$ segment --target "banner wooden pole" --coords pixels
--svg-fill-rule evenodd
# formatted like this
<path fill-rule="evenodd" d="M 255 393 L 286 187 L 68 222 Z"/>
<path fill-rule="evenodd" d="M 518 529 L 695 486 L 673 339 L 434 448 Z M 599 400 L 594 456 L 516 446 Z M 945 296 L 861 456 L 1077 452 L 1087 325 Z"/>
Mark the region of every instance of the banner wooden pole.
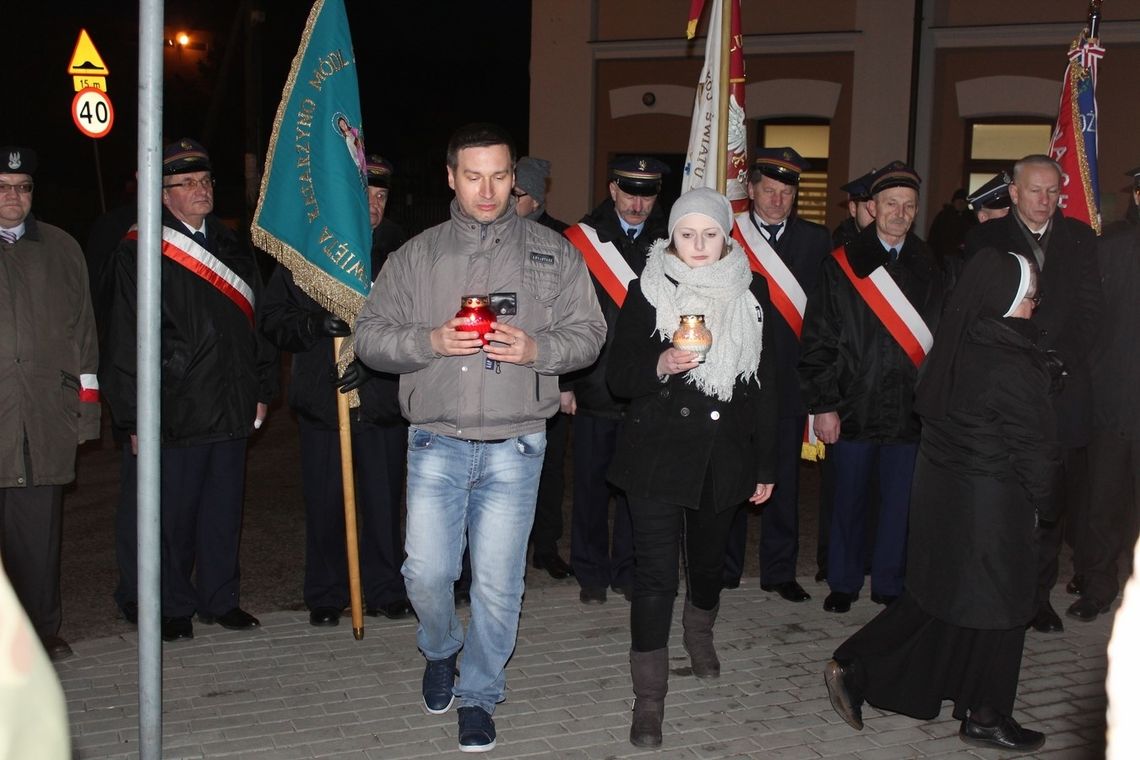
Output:
<path fill-rule="evenodd" d="M 729 114 L 730 57 L 733 0 L 722 0 L 721 10 L 720 61 L 719 81 L 720 95 L 718 111 L 718 149 L 716 158 L 717 174 L 717 186 L 720 193 L 725 194 L 727 190 L 728 173 L 726 164 Z"/>
<path fill-rule="evenodd" d="M 345 393 L 336 392 L 341 460 L 341 471 L 344 505 L 346 552 L 348 568 L 349 588 L 353 633 L 355 640 L 361 640 L 364 636 L 359 557 L 359 546 L 356 516 L 356 503 L 349 402 Z M 339 357 L 344 338 L 336 336 L 333 343 L 334 365 Z"/>

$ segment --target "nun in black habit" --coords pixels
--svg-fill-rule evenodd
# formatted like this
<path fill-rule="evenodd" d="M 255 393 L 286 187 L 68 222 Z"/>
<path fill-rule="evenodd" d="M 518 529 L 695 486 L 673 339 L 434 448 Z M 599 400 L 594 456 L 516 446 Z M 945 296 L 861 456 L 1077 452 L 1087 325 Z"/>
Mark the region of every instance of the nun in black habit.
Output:
<path fill-rule="evenodd" d="M 969 744 L 1030 752 L 1044 744 L 1044 734 L 1023 728 L 1012 718 L 1026 625 L 1035 613 L 1036 565 L 1034 531 L 1037 521 L 1051 518 L 1052 486 L 1060 458 L 1049 398 L 1055 372 L 1048 357 L 1035 346 L 1036 330 L 1028 319 L 1040 298 L 1035 265 L 1023 256 L 987 248 L 970 259 L 948 304 L 917 383 L 915 408 L 923 423 L 910 509 L 906 588 L 901 597 L 841 645 L 824 672 L 832 706 L 853 728 L 862 729 L 862 703 L 925 720 L 936 718 L 945 699 L 955 702 L 953 716 L 961 721 L 960 738 Z"/>

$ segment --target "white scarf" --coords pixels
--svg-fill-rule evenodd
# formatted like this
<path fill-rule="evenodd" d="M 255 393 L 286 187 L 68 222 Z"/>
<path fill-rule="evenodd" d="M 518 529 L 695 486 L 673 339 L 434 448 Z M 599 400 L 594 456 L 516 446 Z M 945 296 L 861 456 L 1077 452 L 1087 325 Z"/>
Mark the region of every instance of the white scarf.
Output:
<path fill-rule="evenodd" d="M 746 383 L 757 375 L 762 349 L 763 312 L 749 289 L 752 276 L 744 251 L 731 240 L 725 241 L 730 250 L 721 260 L 705 266 L 692 269 L 677 256 L 667 251 L 668 239 L 659 239 L 649 250 L 646 265 L 639 281 L 647 301 L 657 310 L 655 334 L 670 342 L 683 314 L 702 314 L 713 337 L 712 345 L 704 363 L 686 373 L 686 382 L 696 385 L 700 392 L 730 402 L 737 377 Z"/>

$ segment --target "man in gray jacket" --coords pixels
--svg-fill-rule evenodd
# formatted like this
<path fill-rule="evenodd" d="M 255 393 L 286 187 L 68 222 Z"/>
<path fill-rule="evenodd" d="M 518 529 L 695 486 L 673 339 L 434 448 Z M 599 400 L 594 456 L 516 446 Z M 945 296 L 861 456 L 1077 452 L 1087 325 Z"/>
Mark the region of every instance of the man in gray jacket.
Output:
<path fill-rule="evenodd" d="M 448 142 L 448 183 L 455 193 L 450 220 L 417 236 L 389 257 L 354 327 L 356 356 L 375 370 L 401 374 L 399 397 L 403 415 L 409 420 L 406 554 L 403 570 L 408 594 L 420 621 L 416 642 L 427 660 L 423 680 L 424 708 L 431 714 L 444 714 L 458 696 L 459 748 L 466 752 L 488 751 L 495 746 L 494 706 L 504 698 L 506 663 L 516 644 L 526 553 L 545 447 L 546 421 L 559 407 L 558 375 L 590 364 L 599 352 L 606 330 L 588 274 L 581 258 L 564 238 L 516 214 L 512 193 L 516 155 L 512 139 L 497 125 L 473 124 L 460 128 Z M 462 320 L 453 316 L 464 294 L 489 295 L 497 318 L 485 336 L 461 329 Z M 469 545 L 472 569 L 471 620 L 466 635 L 454 609 L 453 584 L 460 574 L 465 544 Z M 456 664 L 460 648 L 465 651 L 457 685 Z"/>

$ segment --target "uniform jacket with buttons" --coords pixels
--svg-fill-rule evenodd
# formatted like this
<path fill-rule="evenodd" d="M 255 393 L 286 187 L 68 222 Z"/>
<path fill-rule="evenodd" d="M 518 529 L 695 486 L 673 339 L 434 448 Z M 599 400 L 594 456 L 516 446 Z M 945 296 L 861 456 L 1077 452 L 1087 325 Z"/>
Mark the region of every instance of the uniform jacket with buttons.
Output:
<path fill-rule="evenodd" d="M 810 294 L 805 314 L 799 372 L 802 396 L 810 413 L 839 412 L 841 440 L 856 440 L 880 443 L 917 442 L 921 424 L 912 410 L 918 369 L 865 302 L 833 256 L 824 261 L 815 293 Z M 867 227 L 845 248 L 851 268 L 858 277 L 865 278 L 882 265 L 935 335 L 943 304 L 952 284 L 952 274 L 940 266 L 926 244 L 914 234 L 908 234 L 896 261 L 891 263 L 873 224 Z"/>
<path fill-rule="evenodd" d="M 609 480 L 632 497 L 644 498 L 698 509 L 706 479 L 712 486 L 711 502 L 718 511 L 741 504 L 753 494 L 757 483 L 774 483 L 776 468 L 776 431 L 778 414 L 777 361 L 773 329 L 773 314 L 766 279 L 754 274 L 750 289 L 761 307 L 763 348 L 757 377 L 746 384 L 738 378 L 730 402 L 703 394 L 682 375 L 669 375 L 663 384 L 657 376 L 657 359 L 672 344 L 655 333 L 657 313 L 642 293 L 639 280 L 632 282 L 619 318 L 606 378 L 614 395 L 630 400 L 620 429 L 615 456 L 609 471 Z"/>
<path fill-rule="evenodd" d="M 62 229 L 40 222 L 30 215 L 25 220 L 25 234 L 13 245 L 0 243 L 0 302 L 6 311 L 0 322 L 0 487 L 59 485 L 73 481 L 76 445 L 100 437 L 100 405 L 97 400 L 80 402 L 80 375 L 95 375 L 98 365 L 97 339 L 84 256 L 77 242 Z M 31 462 L 32 475 L 29 480 L 24 457 L 25 438 Z"/>
<path fill-rule="evenodd" d="M 258 402 L 269 403 L 277 394 L 277 352 L 242 310 L 216 287 L 164 255 L 161 261 L 161 438 L 163 446 L 190 446 L 244 438 L 251 433 Z M 124 239 L 112 257 L 110 306 L 104 356 L 100 371 L 101 385 L 117 425 L 133 434 L 137 428 L 137 239 Z M 247 283 L 254 293 L 255 323 L 260 323 L 262 284 L 254 256 L 218 218 L 210 214 L 206 221 L 207 250 Z M 162 225 L 188 235 L 187 227 L 164 209 Z"/>
<path fill-rule="evenodd" d="M 389 257 L 356 321 L 354 347 L 357 356 L 374 370 L 400 374 L 399 400 L 404 417 L 413 425 L 446 436 L 479 440 L 509 438 L 545 431 L 546 420 L 559 409 L 558 375 L 587 365 L 595 359 L 605 337 L 605 327 L 584 261 L 567 240 L 539 224 L 517 216 L 513 198 L 504 214 L 484 225 L 463 212 L 455 200 L 451 205 L 451 219 L 416 236 Z M 464 294 L 516 293 L 517 315 L 501 317 L 503 322 L 522 329 L 537 343 L 537 357 L 532 365 L 489 362 L 483 352 L 465 356 L 436 355 L 430 337 L 432 331 L 454 317 Z"/>

